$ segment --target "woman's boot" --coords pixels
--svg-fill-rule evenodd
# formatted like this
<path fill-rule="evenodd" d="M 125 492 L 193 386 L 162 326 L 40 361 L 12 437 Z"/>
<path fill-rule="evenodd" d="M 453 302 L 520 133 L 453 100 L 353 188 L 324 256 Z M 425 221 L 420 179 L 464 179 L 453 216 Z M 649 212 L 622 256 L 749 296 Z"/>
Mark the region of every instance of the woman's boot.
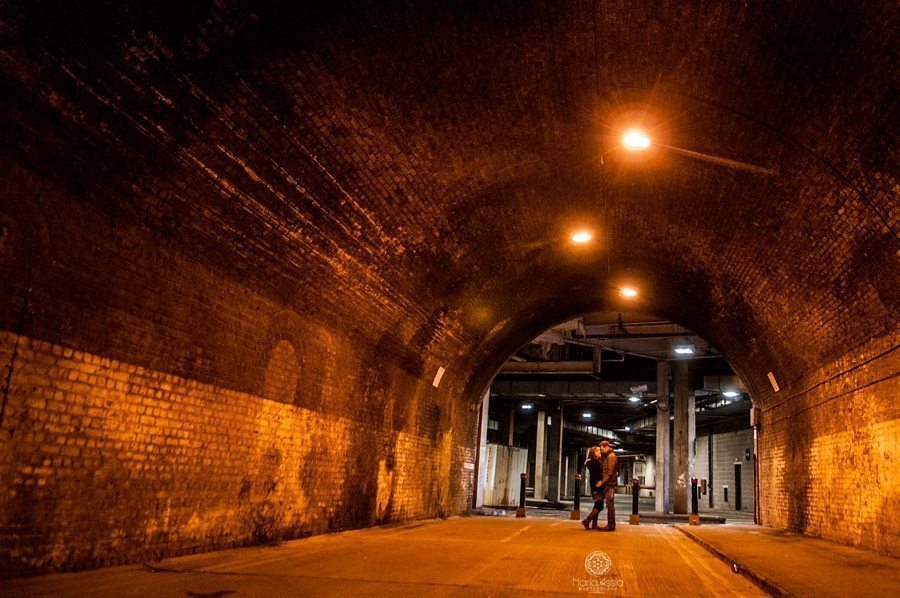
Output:
<path fill-rule="evenodd" d="M 600 512 L 595 508 L 593 508 L 587 517 L 587 518 L 582 521 L 582 524 L 586 530 L 593 528 L 597 528 L 597 519 Z"/>

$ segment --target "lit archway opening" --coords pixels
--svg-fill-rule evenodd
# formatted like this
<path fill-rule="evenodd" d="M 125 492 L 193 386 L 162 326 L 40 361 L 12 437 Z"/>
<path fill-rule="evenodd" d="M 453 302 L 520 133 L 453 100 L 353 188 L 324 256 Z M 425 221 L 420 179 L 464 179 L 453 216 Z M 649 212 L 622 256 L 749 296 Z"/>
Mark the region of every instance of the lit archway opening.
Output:
<path fill-rule="evenodd" d="M 479 476 L 481 504 L 488 508 L 512 509 L 518 506 L 520 473 L 527 473 L 527 498 L 533 504 L 556 505 L 562 518 L 573 507 L 576 475 L 581 474 L 586 449 L 605 439 L 611 442 L 620 462 L 619 494 L 629 505 L 633 479 L 639 480 L 641 510 L 688 513 L 690 509 L 690 485 L 678 481 L 697 478 L 699 512 L 721 514 L 733 521 L 753 521 L 756 517 L 755 437 L 750 422 L 752 403 L 746 387 L 722 355 L 703 338 L 676 323 L 645 314 L 612 311 L 588 314 L 548 329 L 520 348 L 501 366 L 491 385 L 483 417 Z M 590 495 L 586 479 L 581 488 L 581 505 L 590 505 Z"/>

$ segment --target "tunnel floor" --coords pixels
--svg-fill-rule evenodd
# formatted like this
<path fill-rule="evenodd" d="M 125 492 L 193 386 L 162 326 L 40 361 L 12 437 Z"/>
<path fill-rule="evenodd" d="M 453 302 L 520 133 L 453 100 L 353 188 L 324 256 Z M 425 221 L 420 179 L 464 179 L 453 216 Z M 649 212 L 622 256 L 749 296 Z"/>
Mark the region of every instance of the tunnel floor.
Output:
<path fill-rule="evenodd" d="M 11 581 L 0 594 L 23 596 L 79 596 L 90 595 L 141 596 L 245 596 L 448 595 L 516 595 L 533 592 L 567 595 L 579 593 L 579 587 L 611 590 L 605 594 L 658 595 L 763 595 L 750 581 L 731 572 L 729 567 L 672 527 L 653 525 L 632 527 L 620 524 L 617 533 L 586 532 L 578 522 L 568 520 L 462 517 L 444 521 L 430 521 L 326 535 L 272 546 L 248 548 L 168 559 L 149 567 L 135 566 Z M 596 577 L 587 572 L 584 560 L 595 551 L 601 551 L 609 557 L 609 570 Z"/>
<path fill-rule="evenodd" d="M 458 517 L 351 531 L 273 545 L 223 551 L 168 559 L 155 563 L 7 581 L 0 590 L 0 596 L 207 596 L 424 596 L 555 594 L 601 593 L 608 595 L 674 595 L 761 596 L 767 593 L 803 596 L 838 595 L 898 595 L 900 576 L 898 560 L 808 537 L 743 525 L 687 526 L 655 525 L 630 526 L 620 522 L 615 533 L 586 532 L 577 521 L 539 517 Z M 733 560 L 760 577 L 755 583 L 731 570 Z"/>

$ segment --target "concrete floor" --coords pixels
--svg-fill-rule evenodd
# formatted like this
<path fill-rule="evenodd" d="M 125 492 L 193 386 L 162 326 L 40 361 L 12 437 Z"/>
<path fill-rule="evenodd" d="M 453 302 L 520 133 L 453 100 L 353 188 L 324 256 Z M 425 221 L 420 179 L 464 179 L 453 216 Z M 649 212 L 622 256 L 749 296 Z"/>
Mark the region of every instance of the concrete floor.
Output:
<path fill-rule="evenodd" d="M 362 596 L 509 596 L 533 593 L 567 595 L 585 592 L 612 595 L 659 596 L 682 595 L 749 596 L 769 594 L 803 596 L 900 596 L 900 560 L 816 539 L 747 524 L 691 527 L 664 525 L 630 526 L 620 521 L 616 533 L 586 532 L 577 521 L 561 518 L 559 512 L 529 509 L 529 517 L 462 517 L 381 527 L 321 536 L 269 546 L 231 550 L 170 559 L 150 564 L 5 581 L 0 586 L 0 597 L 55 596 Z M 586 568 L 586 558 L 597 550 L 609 558 L 609 569 L 594 576 Z M 732 573 L 735 564 L 743 575 Z"/>
<path fill-rule="evenodd" d="M 163 560 L 150 566 L 135 566 L 7 581 L 0 590 L 0 596 L 336 596 L 446 596 L 519 595 L 529 593 L 572 595 L 582 591 L 606 589 L 606 595 L 692 595 L 741 596 L 765 595 L 748 580 L 732 573 L 729 567 L 672 526 L 619 524 L 618 530 L 611 534 L 585 531 L 577 521 L 544 518 L 463 517 L 331 534 L 270 546 L 231 550 Z M 595 551 L 602 551 L 610 560 L 609 570 L 595 577 L 585 569 L 585 559 Z"/>
<path fill-rule="evenodd" d="M 900 560 L 823 540 L 788 532 L 755 526 L 751 528 L 721 525 L 717 526 L 682 527 L 678 530 L 694 538 L 729 564 L 745 569 L 773 594 L 816 597 L 821 596 L 869 596 L 885 598 L 900 595 Z"/>

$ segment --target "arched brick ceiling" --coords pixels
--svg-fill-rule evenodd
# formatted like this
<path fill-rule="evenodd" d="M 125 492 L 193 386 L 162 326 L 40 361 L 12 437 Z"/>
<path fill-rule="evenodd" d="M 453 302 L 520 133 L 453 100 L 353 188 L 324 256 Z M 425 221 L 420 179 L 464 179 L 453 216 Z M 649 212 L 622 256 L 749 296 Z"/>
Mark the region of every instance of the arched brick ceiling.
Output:
<path fill-rule="evenodd" d="M 375 309 L 385 329 L 396 326 L 398 344 L 448 357 L 448 371 L 478 389 L 510 352 L 544 328 L 582 312 L 617 306 L 611 287 L 627 277 L 643 288 L 639 309 L 675 320 L 707 338 L 729 359 L 759 399 L 766 399 L 768 370 L 788 381 L 879 337 L 895 343 L 898 332 L 897 69 L 896 4 L 881 1 L 768 3 L 706 2 L 507 2 L 336 5 L 317 13 L 289 1 L 255 9 L 221 1 L 193 9 L 147 2 L 109 2 L 95 11 L 63 2 L 12 2 L 3 7 L 3 151 L 67 189 L 87 209 L 151 228 L 160 240 L 265 292 L 295 309 L 324 321 L 350 320 Z M 642 160 L 627 160 L 614 139 L 632 118 L 644 119 L 657 142 L 776 170 L 776 175 L 753 173 L 659 149 Z M 572 228 L 583 223 L 597 231 L 599 246 L 576 254 L 565 241 Z"/>

